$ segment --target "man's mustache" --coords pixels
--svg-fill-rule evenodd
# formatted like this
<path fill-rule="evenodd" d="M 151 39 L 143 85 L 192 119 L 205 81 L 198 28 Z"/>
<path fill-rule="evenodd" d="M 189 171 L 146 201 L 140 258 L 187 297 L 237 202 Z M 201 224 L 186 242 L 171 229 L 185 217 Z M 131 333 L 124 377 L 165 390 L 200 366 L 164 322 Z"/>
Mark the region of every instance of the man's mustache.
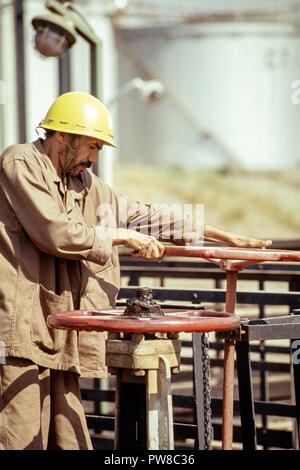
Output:
<path fill-rule="evenodd" d="M 92 164 L 91 162 L 83 162 L 79 164 L 75 167 L 85 166 L 83 167 L 87 168 L 89 168 L 93 165 Z"/>
<path fill-rule="evenodd" d="M 76 171 L 77 168 L 81 167 L 81 170 L 79 171 L 82 171 L 87 168 L 89 168 L 93 165 L 92 164 L 91 162 L 83 162 L 79 164 L 74 167 L 67 170 L 66 173 L 67 174 L 72 174 L 73 171 Z"/>

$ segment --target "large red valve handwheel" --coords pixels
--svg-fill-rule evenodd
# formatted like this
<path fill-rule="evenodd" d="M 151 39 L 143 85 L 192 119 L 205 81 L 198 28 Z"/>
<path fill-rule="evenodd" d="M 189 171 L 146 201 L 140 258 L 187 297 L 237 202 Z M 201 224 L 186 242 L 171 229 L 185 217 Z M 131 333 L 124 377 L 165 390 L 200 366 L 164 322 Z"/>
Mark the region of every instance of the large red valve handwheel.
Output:
<path fill-rule="evenodd" d="M 232 330 L 240 327 L 240 320 L 238 316 L 233 314 L 212 311 L 198 310 L 192 310 L 164 309 L 164 315 L 155 317 L 144 317 L 128 315 L 124 315 L 125 307 L 107 310 L 78 310 L 53 314 L 48 316 L 47 322 L 50 327 L 61 329 L 74 330 L 97 331 L 139 333 L 154 333 L 159 332 L 163 333 L 172 332 L 204 332 Z"/>

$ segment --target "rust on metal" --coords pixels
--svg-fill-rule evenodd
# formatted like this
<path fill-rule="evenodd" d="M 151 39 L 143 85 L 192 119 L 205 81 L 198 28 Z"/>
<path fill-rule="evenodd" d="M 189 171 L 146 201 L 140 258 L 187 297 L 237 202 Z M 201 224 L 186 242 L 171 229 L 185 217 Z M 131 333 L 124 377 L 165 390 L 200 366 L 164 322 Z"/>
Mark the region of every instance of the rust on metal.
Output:
<path fill-rule="evenodd" d="M 138 287 L 137 290 L 137 294 L 136 298 L 131 298 L 127 300 L 124 315 L 131 315 L 137 317 L 157 318 L 157 317 L 165 315 L 158 303 L 154 301 L 151 289 L 146 287 Z"/>

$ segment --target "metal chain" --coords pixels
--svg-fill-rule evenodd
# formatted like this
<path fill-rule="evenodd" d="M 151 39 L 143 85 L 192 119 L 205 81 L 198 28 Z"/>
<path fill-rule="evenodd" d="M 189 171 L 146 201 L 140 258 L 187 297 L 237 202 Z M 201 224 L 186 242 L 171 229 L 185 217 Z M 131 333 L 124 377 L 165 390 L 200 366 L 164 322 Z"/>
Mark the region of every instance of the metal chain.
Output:
<path fill-rule="evenodd" d="M 211 419 L 211 399 L 210 376 L 210 371 L 209 348 L 209 344 L 207 336 L 204 332 L 201 336 L 202 365 L 203 367 L 203 384 L 204 416 L 204 423 L 205 435 L 204 433 L 205 441 L 205 450 L 212 450 L 213 430 Z"/>

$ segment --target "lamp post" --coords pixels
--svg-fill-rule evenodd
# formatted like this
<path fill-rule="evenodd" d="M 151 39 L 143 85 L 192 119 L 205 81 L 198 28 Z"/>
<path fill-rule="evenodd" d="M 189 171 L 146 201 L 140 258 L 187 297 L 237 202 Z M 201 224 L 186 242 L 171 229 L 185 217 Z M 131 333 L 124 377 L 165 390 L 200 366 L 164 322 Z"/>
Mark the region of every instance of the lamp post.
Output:
<path fill-rule="evenodd" d="M 61 58 L 68 49 L 72 47 L 76 42 L 78 34 L 90 44 L 90 61 L 91 73 L 90 90 L 91 94 L 101 99 L 102 95 L 102 75 L 101 71 L 102 51 L 102 43 L 92 28 L 81 13 L 77 10 L 71 2 L 67 2 L 61 3 L 55 0 L 50 0 L 45 3 L 46 8 L 51 12 L 49 15 L 37 16 L 32 19 L 32 24 L 36 31 L 35 42 L 37 50 L 43 55 L 47 57 L 56 57 Z M 96 174 L 99 174 L 99 169 L 97 165 L 94 169 Z"/>
<path fill-rule="evenodd" d="M 46 8 L 52 12 L 48 15 L 33 18 L 32 23 L 38 33 L 39 28 L 44 29 L 46 24 L 48 28 L 59 36 L 65 37 L 67 43 L 67 47 L 72 47 L 76 41 L 76 32 L 90 44 L 91 83 L 91 93 L 101 99 L 102 91 L 102 83 L 100 71 L 102 54 L 102 45 L 101 41 L 82 14 L 77 10 L 71 2 L 67 2 L 61 3 L 56 0 L 48 0 L 45 4 Z M 65 48 L 61 51 L 58 51 L 57 55 L 58 57 L 65 52 Z"/>

